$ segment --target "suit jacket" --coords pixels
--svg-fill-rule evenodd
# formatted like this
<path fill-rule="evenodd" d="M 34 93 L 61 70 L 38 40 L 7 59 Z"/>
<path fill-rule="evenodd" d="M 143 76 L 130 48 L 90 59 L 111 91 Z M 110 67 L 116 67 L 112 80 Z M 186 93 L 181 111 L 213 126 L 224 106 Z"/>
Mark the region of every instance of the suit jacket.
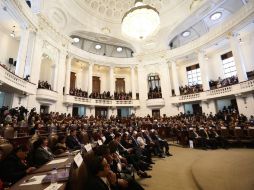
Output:
<path fill-rule="evenodd" d="M 34 155 L 34 163 L 36 166 L 40 166 L 46 163 L 54 158 L 54 156 L 49 149 L 49 151 L 46 151 L 43 147 L 39 147 L 35 150 Z"/>
<path fill-rule="evenodd" d="M 20 179 L 26 175 L 26 170 L 28 167 L 16 156 L 17 155 L 13 153 L 10 155 L 1 163 L 0 168 L 0 178 L 5 182 L 12 183 L 12 184 L 16 182 Z"/>
<path fill-rule="evenodd" d="M 97 176 L 93 176 L 89 178 L 88 183 L 87 189 L 96 190 L 109 190 L 109 189 L 106 183 L 104 183 L 100 177 Z M 117 188 L 112 186 L 111 187 L 110 186 L 111 190 L 117 190 Z"/>
<path fill-rule="evenodd" d="M 70 135 L 68 137 L 67 135 L 66 142 L 67 147 L 73 150 L 81 149 L 81 145 L 77 138 L 74 137 Z"/>

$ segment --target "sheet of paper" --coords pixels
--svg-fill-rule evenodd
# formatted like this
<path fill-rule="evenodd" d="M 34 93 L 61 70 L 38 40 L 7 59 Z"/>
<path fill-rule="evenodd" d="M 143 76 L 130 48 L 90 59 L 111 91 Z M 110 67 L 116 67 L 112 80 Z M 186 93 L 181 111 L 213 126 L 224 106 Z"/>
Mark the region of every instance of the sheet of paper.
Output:
<path fill-rule="evenodd" d="M 102 138 L 103 142 L 107 141 L 106 140 L 106 137 L 104 135 Z"/>
<path fill-rule="evenodd" d="M 98 140 L 98 145 L 102 145 L 103 144 L 101 140 Z"/>
<path fill-rule="evenodd" d="M 38 176 L 34 176 L 31 178 L 25 181 L 19 186 L 34 185 L 41 184 L 44 177 L 45 179 L 46 175 L 40 175 Z"/>
<path fill-rule="evenodd" d="M 69 159 L 67 158 L 62 158 L 64 159 L 59 159 L 53 160 L 46 164 L 48 165 L 61 163 L 65 162 Z"/>
<path fill-rule="evenodd" d="M 53 183 L 55 184 L 51 184 L 46 188 L 43 190 L 56 190 L 60 188 L 63 184 L 61 183 Z"/>
<path fill-rule="evenodd" d="M 85 148 L 87 152 L 88 152 L 92 150 L 92 147 L 90 143 L 86 145 L 85 144 Z"/>
<path fill-rule="evenodd" d="M 74 160 L 77 166 L 80 167 L 81 163 L 82 165 L 83 159 L 80 153 L 78 153 L 74 158 Z"/>

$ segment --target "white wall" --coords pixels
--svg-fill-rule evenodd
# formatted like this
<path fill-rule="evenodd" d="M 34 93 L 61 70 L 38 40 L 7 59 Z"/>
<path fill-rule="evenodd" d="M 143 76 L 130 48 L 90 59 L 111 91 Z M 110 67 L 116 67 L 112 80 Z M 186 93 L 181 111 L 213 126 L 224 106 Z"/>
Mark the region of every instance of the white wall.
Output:
<path fill-rule="evenodd" d="M 245 63 L 245 67 L 246 71 L 253 71 L 254 69 L 254 60 L 253 62 L 254 58 L 254 31 L 251 33 L 246 35 L 242 37 L 243 42 L 244 43 L 240 44 L 242 51 Z"/>
<path fill-rule="evenodd" d="M 238 96 L 236 97 L 238 109 L 239 113 L 242 114 L 246 115 L 247 117 L 251 117 L 249 116 L 254 115 L 254 94 L 252 93 L 253 94 L 248 94 L 240 96 Z"/>
<path fill-rule="evenodd" d="M 217 113 L 216 108 L 216 104 L 214 100 L 209 100 L 207 101 L 201 101 L 202 112 L 206 114 L 211 114 L 209 113 L 215 114 Z"/>
<path fill-rule="evenodd" d="M 15 61 L 16 59 L 18 54 L 19 42 L 20 41 L 15 38 L 13 38 L 2 29 L 0 25 L 0 49 L 1 51 L 0 56 L 0 60 L 1 64 L 5 64 L 9 68 L 10 65 L 8 64 L 9 58 L 14 58 Z"/>
<path fill-rule="evenodd" d="M 46 81 L 52 85 L 52 80 L 51 82 L 52 76 L 52 62 L 48 59 L 42 59 L 40 73 L 40 81 Z"/>
<path fill-rule="evenodd" d="M 7 106 L 12 107 L 12 104 L 13 94 L 12 94 L 5 92 L 1 92 L 0 90 L 0 108 L 3 106 Z"/>
<path fill-rule="evenodd" d="M 190 112 L 188 113 L 193 114 L 193 109 L 192 104 L 184 104 L 184 113 L 188 114 L 186 113 Z"/>
<path fill-rule="evenodd" d="M 217 111 L 221 110 L 222 111 L 224 106 L 226 106 L 226 108 L 231 105 L 231 99 L 220 99 L 222 100 L 218 100 L 216 101 L 216 105 Z"/>

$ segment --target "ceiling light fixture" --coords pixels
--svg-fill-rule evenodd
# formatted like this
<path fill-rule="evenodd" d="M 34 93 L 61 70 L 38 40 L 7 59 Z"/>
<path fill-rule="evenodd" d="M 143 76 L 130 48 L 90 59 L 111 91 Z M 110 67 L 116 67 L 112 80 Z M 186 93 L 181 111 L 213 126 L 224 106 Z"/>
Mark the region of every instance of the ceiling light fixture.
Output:
<path fill-rule="evenodd" d="M 77 43 L 81 40 L 77 37 L 75 37 L 74 39 L 73 37 L 73 42 L 76 43 Z"/>
<path fill-rule="evenodd" d="M 187 37 L 190 36 L 191 32 L 189 31 L 184 31 L 182 34 L 183 37 Z"/>
<path fill-rule="evenodd" d="M 149 5 L 144 4 L 142 0 L 136 0 L 135 2 L 135 6 L 125 13 L 122 19 L 122 25 L 121 29 L 123 34 L 129 37 L 137 40 L 141 40 L 145 39 L 150 36 L 154 35 L 158 30 L 159 29 L 160 21 L 159 12 L 153 7 Z"/>
<path fill-rule="evenodd" d="M 117 49 L 117 52 L 122 52 L 123 48 L 121 47 L 117 47 L 116 51 Z"/>
<path fill-rule="evenodd" d="M 101 50 L 101 45 L 100 44 L 96 44 L 95 47 L 95 49 L 99 50 L 100 48 Z"/>
<path fill-rule="evenodd" d="M 221 18 L 222 14 L 222 12 L 217 12 L 213 13 L 210 17 L 211 20 L 215 21 Z"/>

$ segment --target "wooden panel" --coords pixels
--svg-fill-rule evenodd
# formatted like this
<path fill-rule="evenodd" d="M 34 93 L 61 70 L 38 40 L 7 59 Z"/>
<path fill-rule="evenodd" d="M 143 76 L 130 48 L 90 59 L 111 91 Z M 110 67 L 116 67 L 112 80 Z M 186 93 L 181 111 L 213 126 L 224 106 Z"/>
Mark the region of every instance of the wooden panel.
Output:
<path fill-rule="evenodd" d="M 71 71 L 70 80 L 70 89 L 75 89 L 76 77 L 76 73 L 72 72 Z"/>
<path fill-rule="evenodd" d="M 100 78 L 96 76 L 93 76 L 93 81 L 92 88 L 93 86 L 92 92 L 99 93 L 100 93 Z"/>
<path fill-rule="evenodd" d="M 116 78 L 115 86 L 115 90 L 117 93 L 121 93 L 124 92 L 125 94 L 125 82 L 124 78 Z"/>

